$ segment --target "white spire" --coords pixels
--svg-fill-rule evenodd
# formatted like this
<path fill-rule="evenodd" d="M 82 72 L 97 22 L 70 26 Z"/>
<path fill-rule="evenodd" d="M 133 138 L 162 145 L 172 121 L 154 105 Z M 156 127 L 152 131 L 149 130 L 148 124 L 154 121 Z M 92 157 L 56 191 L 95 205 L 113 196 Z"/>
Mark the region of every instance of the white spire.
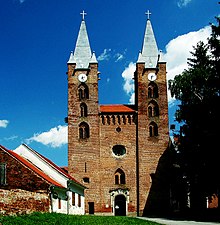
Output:
<path fill-rule="evenodd" d="M 138 61 L 136 61 L 140 63 L 143 62 L 145 63 L 145 68 L 155 68 L 157 67 L 158 57 L 158 50 L 157 45 L 153 31 L 151 23 L 149 17 L 151 13 L 150 14 L 149 9 L 147 13 L 148 17 L 145 32 L 144 38 L 143 45 L 141 53 L 139 53 Z"/>
<path fill-rule="evenodd" d="M 88 68 L 91 60 L 94 61 L 95 54 L 93 57 L 93 55 L 90 46 L 89 40 L 86 27 L 85 21 L 85 17 L 86 13 L 84 11 L 80 14 L 82 14 L 82 21 L 80 27 L 76 44 L 75 48 L 74 53 L 71 53 L 70 56 L 68 63 L 76 63 L 76 68 Z M 97 60 L 96 61 L 97 63 Z"/>

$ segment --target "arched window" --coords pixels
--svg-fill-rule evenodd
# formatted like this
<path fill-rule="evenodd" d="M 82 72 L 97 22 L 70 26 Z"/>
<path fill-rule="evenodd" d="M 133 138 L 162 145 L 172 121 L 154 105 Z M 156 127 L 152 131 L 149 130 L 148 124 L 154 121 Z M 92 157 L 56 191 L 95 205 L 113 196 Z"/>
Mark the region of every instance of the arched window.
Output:
<path fill-rule="evenodd" d="M 87 117 L 88 113 L 87 106 L 85 103 L 81 103 L 80 106 L 81 115 L 80 113 L 81 117 Z"/>
<path fill-rule="evenodd" d="M 117 169 L 115 173 L 115 184 L 125 184 L 126 183 L 125 174 L 122 169 Z"/>
<path fill-rule="evenodd" d="M 79 129 L 79 138 L 81 139 L 85 139 L 89 138 L 90 134 L 89 131 L 90 133 L 89 129 L 89 125 L 87 123 L 83 122 L 81 124 L 80 122 Z"/>
<path fill-rule="evenodd" d="M 149 136 L 151 137 L 158 136 L 158 127 L 156 123 L 155 122 L 151 122 L 149 126 Z"/>
<path fill-rule="evenodd" d="M 152 107 L 150 106 L 148 106 L 148 116 L 151 117 L 152 117 Z"/>
<path fill-rule="evenodd" d="M 159 116 L 159 107 L 156 101 L 153 100 L 149 102 L 148 107 L 148 116 L 150 117 Z"/>
<path fill-rule="evenodd" d="M 148 98 L 158 98 L 159 94 L 158 96 L 158 88 L 156 84 L 154 82 L 150 82 L 150 84 L 148 86 Z"/>
<path fill-rule="evenodd" d="M 88 86 L 85 84 L 81 84 L 78 89 L 79 99 L 80 100 L 90 99 L 89 98 L 89 93 Z"/>

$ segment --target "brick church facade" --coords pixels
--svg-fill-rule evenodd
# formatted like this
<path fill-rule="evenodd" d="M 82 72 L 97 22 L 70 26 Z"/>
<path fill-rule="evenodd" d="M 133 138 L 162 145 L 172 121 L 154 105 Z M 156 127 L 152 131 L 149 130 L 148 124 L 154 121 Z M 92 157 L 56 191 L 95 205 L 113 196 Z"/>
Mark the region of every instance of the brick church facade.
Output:
<path fill-rule="evenodd" d="M 83 18 L 81 23 L 75 48 L 71 53 L 68 63 L 68 165 L 69 173 L 73 175 L 88 188 L 85 192 L 85 207 L 86 213 L 108 213 L 112 215 L 139 215 L 150 210 L 161 210 L 166 209 L 169 205 L 169 191 L 162 173 L 163 163 L 161 159 L 168 148 L 169 142 L 168 115 L 167 89 L 166 82 L 166 62 L 161 61 L 151 22 L 148 15 L 144 37 L 142 50 L 139 54 L 134 75 L 135 91 L 135 103 L 131 105 L 120 104 L 116 105 L 99 105 L 98 86 L 99 79 L 98 62 L 95 55 L 91 50 L 83 11 Z"/>

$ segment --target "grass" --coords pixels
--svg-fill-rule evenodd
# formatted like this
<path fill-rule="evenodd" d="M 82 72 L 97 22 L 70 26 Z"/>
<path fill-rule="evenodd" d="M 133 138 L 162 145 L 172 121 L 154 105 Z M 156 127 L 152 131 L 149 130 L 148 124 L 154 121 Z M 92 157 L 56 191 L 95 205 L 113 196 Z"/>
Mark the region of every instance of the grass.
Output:
<path fill-rule="evenodd" d="M 69 215 L 53 213 L 32 213 L 34 214 L 15 216 L 4 216 L 0 217 L 0 224 L 3 225 L 120 225 L 157 225 L 158 223 L 153 222 L 139 219 L 131 217 L 126 217 L 104 216 L 93 216 L 85 215 L 81 216 L 77 215 Z"/>

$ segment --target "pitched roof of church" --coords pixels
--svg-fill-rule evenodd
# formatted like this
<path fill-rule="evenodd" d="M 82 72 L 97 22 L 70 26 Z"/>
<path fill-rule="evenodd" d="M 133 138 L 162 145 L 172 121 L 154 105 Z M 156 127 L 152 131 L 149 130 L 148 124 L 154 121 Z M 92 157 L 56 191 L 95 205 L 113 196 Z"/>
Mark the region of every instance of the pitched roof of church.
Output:
<path fill-rule="evenodd" d="M 157 67 L 158 57 L 158 49 L 152 26 L 149 17 L 147 20 L 145 32 L 143 43 L 142 51 L 139 54 L 138 61 L 136 62 L 141 63 L 145 63 L 145 68 L 155 68 Z"/>
<path fill-rule="evenodd" d="M 89 67 L 89 63 L 97 63 L 95 53 L 92 53 L 90 45 L 85 22 L 84 17 L 83 18 L 80 27 L 76 44 L 74 52 L 75 53 L 71 52 L 70 57 L 68 63 L 76 63 L 76 68 L 87 68 Z"/>
<path fill-rule="evenodd" d="M 64 188 L 61 184 L 57 182 L 47 175 L 41 170 L 30 162 L 13 151 L 11 150 L 9 150 L 4 147 L 0 145 L 0 147 L 2 150 L 6 152 L 13 157 L 18 161 L 27 167 L 39 176 L 45 180 L 49 183 L 56 186 Z"/>
<path fill-rule="evenodd" d="M 135 106 L 133 105 L 126 105 L 122 104 L 120 105 L 100 105 L 100 112 L 103 113 L 131 113 L 135 112 Z"/>

